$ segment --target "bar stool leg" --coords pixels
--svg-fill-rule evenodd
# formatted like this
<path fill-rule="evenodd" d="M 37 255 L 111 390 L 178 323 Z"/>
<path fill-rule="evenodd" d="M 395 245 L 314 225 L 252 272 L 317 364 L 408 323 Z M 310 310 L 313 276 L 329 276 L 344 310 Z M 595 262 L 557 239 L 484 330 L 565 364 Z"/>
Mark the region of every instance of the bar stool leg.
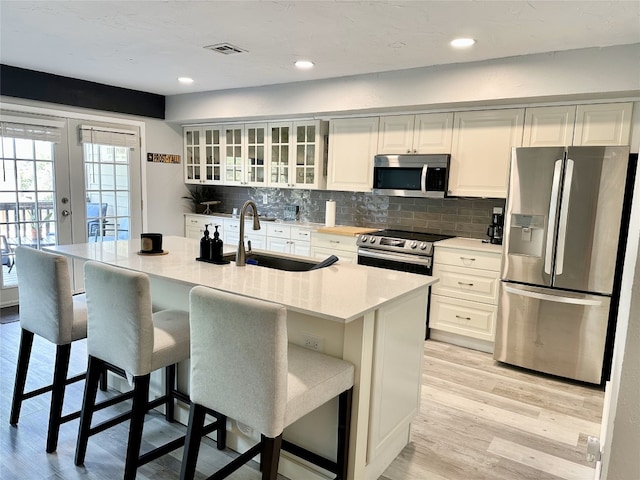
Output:
<path fill-rule="evenodd" d="M 135 480 L 142 438 L 144 419 L 147 412 L 150 378 L 150 374 L 134 377 L 134 389 L 132 409 L 127 449 L 125 464 L 124 480 Z"/>
<path fill-rule="evenodd" d="M 205 419 L 206 410 L 203 406 L 191 403 L 190 411 L 183 456 L 183 460 L 181 465 L 180 480 L 191 480 L 194 478 L 199 450 Z"/>
<path fill-rule="evenodd" d="M 89 355 L 88 368 L 86 378 L 85 388 L 81 410 L 80 422 L 74 464 L 79 466 L 84 463 L 94 409 L 100 375 L 104 367 L 104 362 L 97 358 Z"/>
<path fill-rule="evenodd" d="M 64 397 L 71 350 L 71 344 L 57 345 L 56 350 L 56 356 L 53 379 L 51 397 L 51 401 L 46 448 L 47 453 L 55 452 L 57 446 L 61 421 Z"/>
<path fill-rule="evenodd" d="M 166 398 L 165 411 L 165 418 L 167 422 L 172 423 L 174 422 L 174 396 L 173 392 L 175 388 L 176 376 L 176 368 L 175 363 L 166 367 L 165 368 L 165 394 Z"/>
<path fill-rule="evenodd" d="M 261 437 L 263 447 L 260 459 L 262 474 L 262 480 L 277 480 L 277 476 L 280 452 L 282 443 L 282 434 L 274 438 L 270 438 L 263 435 Z"/>
<path fill-rule="evenodd" d="M 34 337 L 34 333 L 21 328 L 21 336 L 14 389 L 10 419 L 11 426 L 17 426 L 23 400 L 28 368 L 32 347 Z"/>

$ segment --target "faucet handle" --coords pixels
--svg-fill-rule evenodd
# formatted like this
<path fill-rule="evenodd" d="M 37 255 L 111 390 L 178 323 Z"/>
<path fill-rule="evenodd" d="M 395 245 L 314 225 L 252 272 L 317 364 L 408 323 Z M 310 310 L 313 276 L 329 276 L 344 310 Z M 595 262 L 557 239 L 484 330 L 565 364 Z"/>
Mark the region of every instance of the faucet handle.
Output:
<path fill-rule="evenodd" d="M 252 251 L 251 240 L 247 240 L 247 253 L 250 253 Z"/>

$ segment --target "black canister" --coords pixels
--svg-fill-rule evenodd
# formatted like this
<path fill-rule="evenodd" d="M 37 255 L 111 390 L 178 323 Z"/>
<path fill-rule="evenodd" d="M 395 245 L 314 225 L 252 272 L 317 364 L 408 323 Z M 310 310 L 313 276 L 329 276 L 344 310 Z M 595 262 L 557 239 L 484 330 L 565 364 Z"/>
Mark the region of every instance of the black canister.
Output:
<path fill-rule="evenodd" d="M 208 224 L 205 224 L 205 228 L 203 237 L 200 241 L 200 259 L 207 260 L 211 259 L 211 243 L 210 234 L 208 230 Z"/>
<path fill-rule="evenodd" d="M 211 257 L 210 256 L 211 260 L 218 261 L 222 261 L 223 251 L 223 241 L 219 237 L 218 226 L 216 224 L 213 238 L 210 243 L 211 247 L 210 253 Z"/>

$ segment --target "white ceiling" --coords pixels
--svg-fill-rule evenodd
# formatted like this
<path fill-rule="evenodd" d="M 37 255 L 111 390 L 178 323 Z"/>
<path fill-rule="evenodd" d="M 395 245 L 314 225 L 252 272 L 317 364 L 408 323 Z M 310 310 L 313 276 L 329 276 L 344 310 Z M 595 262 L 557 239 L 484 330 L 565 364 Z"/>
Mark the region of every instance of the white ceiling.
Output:
<path fill-rule="evenodd" d="M 445 64 L 466 62 L 544 52 L 640 43 L 640 1 L 547 1 L 386 1 L 305 1 L 18 1 L 0 0 L 0 63 L 164 95 L 284 83 Z M 248 53 L 226 56 L 206 50 L 205 46 L 224 42 L 246 49 Z M 470 36 L 477 40 L 476 46 L 466 51 L 453 50 L 447 43 L 457 36 Z M 317 66 L 311 71 L 296 71 L 292 62 L 301 58 L 313 60 Z M 187 75 L 196 81 L 190 86 L 179 85 L 176 78 Z"/>

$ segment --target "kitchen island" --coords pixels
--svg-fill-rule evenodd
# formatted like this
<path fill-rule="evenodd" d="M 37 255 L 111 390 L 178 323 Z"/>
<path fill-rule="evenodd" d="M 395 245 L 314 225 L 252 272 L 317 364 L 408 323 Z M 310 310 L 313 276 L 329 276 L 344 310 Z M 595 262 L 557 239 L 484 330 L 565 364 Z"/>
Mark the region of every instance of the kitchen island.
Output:
<path fill-rule="evenodd" d="M 377 479 L 410 439 L 410 425 L 420 406 L 421 371 L 425 322 L 429 286 L 438 280 L 431 277 L 356 265 L 338 263 L 325 268 L 307 272 L 288 272 L 252 265 L 239 268 L 235 264 L 217 265 L 196 261 L 199 251 L 198 240 L 179 237 L 164 237 L 165 255 L 139 255 L 139 240 L 92 243 L 49 247 L 45 250 L 63 254 L 78 260 L 94 260 L 149 274 L 151 280 L 154 308 L 180 308 L 188 310 L 188 293 L 193 286 L 199 285 L 281 304 L 287 307 L 289 341 L 298 345 L 316 344 L 324 353 L 345 359 L 355 365 L 355 376 L 349 461 L 349 479 Z M 334 400 L 303 418 L 285 430 L 285 438 L 330 458 L 335 458 L 335 430 L 337 422 L 337 401 Z M 279 472 L 290 478 L 318 479 L 327 478 L 324 473 L 303 463 L 283 451 Z M 228 442 L 231 448 L 242 451 L 254 443 L 257 433 L 230 420 Z M 181 390 L 188 391 L 189 369 L 187 361 L 178 368 L 178 383 Z M 187 423 L 187 409 L 177 409 L 177 420 Z M 153 381 L 162 382 L 159 374 Z M 82 272 L 77 264 L 75 272 Z M 119 388 L 127 388 L 123 381 Z"/>

